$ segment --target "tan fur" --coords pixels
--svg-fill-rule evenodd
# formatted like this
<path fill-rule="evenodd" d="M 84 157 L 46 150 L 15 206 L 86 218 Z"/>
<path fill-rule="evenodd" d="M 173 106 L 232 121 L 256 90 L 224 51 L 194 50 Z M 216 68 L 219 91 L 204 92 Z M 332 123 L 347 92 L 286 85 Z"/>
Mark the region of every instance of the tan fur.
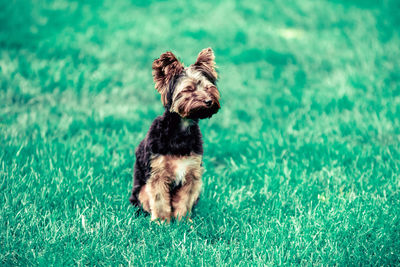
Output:
<path fill-rule="evenodd" d="M 147 187 L 145 184 L 141 189 L 138 196 L 139 200 L 142 204 L 142 207 L 145 211 L 150 212 L 150 205 L 149 200 L 150 202 L 149 196 L 147 192 Z"/>
<path fill-rule="evenodd" d="M 148 208 L 151 213 L 151 220 L 160 219 L 170 221 L 172 211 L 175 217 L 181 218 L 191 211 L 193 205 L 199 195 L 201 188 L 201 178 L 203 170 L 201 166 L 202 156 L 195 154 L 188 156 L 160 155 L 155 155 L 151 160 L 151 175 L 145 186 L 146 188 L 144 192 L 141 191 L 139 197 L 144 209 Z M 182 187 L 178 190 L 174 196 L 170 195 L 170 187 L 175 183 L 182 183 Z M 146 200 L 148 200 L 149 205 L 146 204 Z M 172 208 L 171 205 L 171 198 L 172 196 Z"/>
<path fill-rule="evenodd" d="M 160 174 L 156 174 L 151 177 L 147 188 L 147 192 L 149 196 L 149 204 L 151 212 L 151 220 L 162 219 L 160 220 L 165 220 L 169 221 L 171 216 L 171 212 L 170 199 L 168 179 L 167 179 Z"/>
<path fill-rule="evenodd" d="M 176 219 L 180 220 L 184 217 L 189 213 L 190 213 L 194 203 L 198 197 L 200 193 L 202 184 L 201 175 L 201 170 L 195 171 L 188 173 L 186 179 L 185 183 L 176 193 L 173 197 L 172 200 L 173 211 L 173 215 Z"/>

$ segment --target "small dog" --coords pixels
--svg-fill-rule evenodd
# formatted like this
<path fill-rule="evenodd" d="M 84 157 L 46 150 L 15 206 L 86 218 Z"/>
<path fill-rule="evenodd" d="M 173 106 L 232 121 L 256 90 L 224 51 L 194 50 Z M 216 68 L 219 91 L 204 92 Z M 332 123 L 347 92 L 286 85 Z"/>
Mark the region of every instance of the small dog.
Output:
<path fill-rule="evenodd" d="M 130 201 L 134 205 L 142 208 L 151 215 L 151 220 L 170 221 L 171 217 L 179 220 L 190 214 L 193 206 L 197 203 L 201 189 L 203 168 L 202 163 L 203 150 L 201 133 L 198 124 L 199 119 L 209 118 L 220 109 L 220 95 L 216 86 L 217 74 L 215 67 L 215 58 L 212 48 L 202 49 L 194 65 L 185 68 L 172 52 L 166 52 L 153 62 L 152 72 L 156 90 L 161 94 L 161 99 L 165 109 L 165 113 L 154 120 L 145 138 L 136 149 L 136 160 L 134 168 L 133 188 Z"/>

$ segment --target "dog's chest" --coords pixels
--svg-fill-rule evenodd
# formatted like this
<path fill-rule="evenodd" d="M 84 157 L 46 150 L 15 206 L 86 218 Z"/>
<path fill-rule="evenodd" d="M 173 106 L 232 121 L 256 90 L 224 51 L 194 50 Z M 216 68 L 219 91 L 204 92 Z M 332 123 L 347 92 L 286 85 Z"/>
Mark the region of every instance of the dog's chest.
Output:
<path fill-rule="evenodd" d="M 163 155 L 159 155 L 154 157 L 151 164 L 153 173 L 159 173 L 166 178 L 169 178 L 173 183 L 177 185 L 185 183 L 188 176 L 196 176 L 201 175 L 202 169 L 201 163 L 202 161 L 202 156 L 197 154 L 191 154 L 193 155 L 185 156 Z"/>

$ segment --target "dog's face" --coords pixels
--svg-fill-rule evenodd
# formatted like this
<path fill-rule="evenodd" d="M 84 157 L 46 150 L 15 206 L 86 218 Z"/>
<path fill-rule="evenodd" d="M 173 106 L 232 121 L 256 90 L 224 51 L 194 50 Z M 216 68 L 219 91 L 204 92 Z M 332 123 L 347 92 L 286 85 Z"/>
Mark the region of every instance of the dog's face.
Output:
<path fill-rule="evenodd" d="M 155 83 L 155 88 L 160 92 L 162 101 L 165 107 L 172 112 L 177 112 L 182 118 L 197 119 L 209 118 L 219 110 L 220 106 L 219 100 L 220 96 L 219 92 L 216 86 L 217 74 L 214 61 L 215 57 L 211 48 L 201 50 L 195 63 L 189 67 L 185 68 L 171 52 L 166 52 L 153 62 L 153 76 Z"/>

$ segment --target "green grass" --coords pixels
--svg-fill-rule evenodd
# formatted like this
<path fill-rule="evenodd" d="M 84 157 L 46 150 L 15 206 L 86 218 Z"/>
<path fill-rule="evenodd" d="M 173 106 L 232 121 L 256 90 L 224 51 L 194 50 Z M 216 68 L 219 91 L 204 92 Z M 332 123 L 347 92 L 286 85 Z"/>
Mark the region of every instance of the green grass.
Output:
<path fill-rule="evenodd" d="M 167 1 L 58 1 L 0 0 L 0 261 L 1 265 L 177 265 L 335 265 L 400 265 L 400 1 L 228 1 L 175 2 Z M 164 111 L 151 78 L 151 62 L 163 52 L 171 50 L 188 65 L 194 62 L 198 52 L 209 45 L 214 49 L 220 75 L 219 86 L 222 97 L 222 110 L 211 119 L 200 122 L 205 144 L 204 164 L 206 169 L 202 196 L 193 216 L 193 226 L 187 223 L 158 226 L 142 215 L 134 217 L 135 209 L 127 203 L 131 188 L 135 148 L 146 133 L 152 120 Z"/>

